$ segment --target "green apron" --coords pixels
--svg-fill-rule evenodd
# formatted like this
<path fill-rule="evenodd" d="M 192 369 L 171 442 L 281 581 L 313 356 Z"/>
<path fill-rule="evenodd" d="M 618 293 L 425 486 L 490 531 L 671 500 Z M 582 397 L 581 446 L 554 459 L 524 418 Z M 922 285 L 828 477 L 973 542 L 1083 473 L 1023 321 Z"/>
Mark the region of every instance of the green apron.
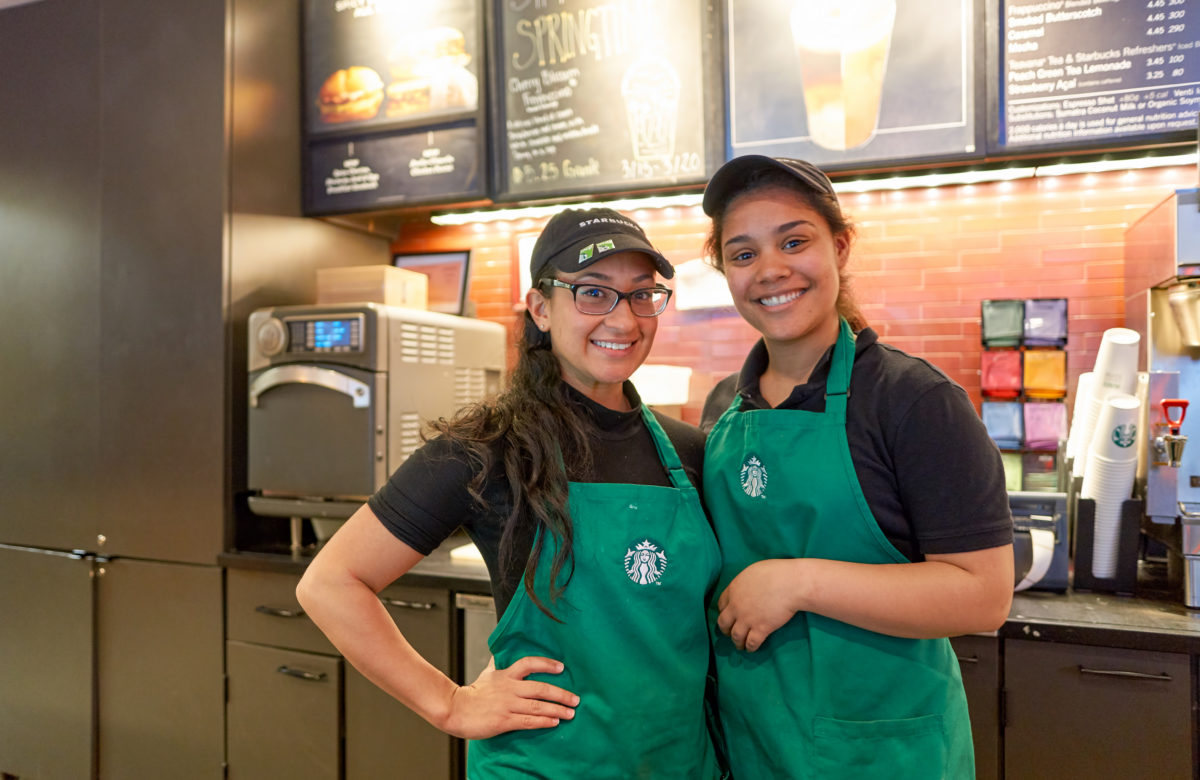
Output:
<path fill-rule="evenodd" d="M 867 505 L 852 463 L 845 429 L 847 396 L 854 357 L 854 335 L 843 319 L 832 359 L 824 413 L 773 409 L 739 411 L 740 394 L 711 430 L 706 445 L 704 476 L 705 497 L 722 550 L 723 567 L 711 607 L 719 706 L 733 777 L 739 780 L 791 778 L 953 778 L 974 777 L 973 753 L 965 696 L 957 661 L 947 639 L 917 640 L 886 636 L 813 613 L 801 612 L 769 636 L 757 652 L 740 651 L 716 627 L 716 599 L 737 573 L 758 560 L 784 558 L 819 558 L 875 564 L 908 562 L 884 536 Z"/>
<path fill-rule="evenodd" d="M 703 780 L 720 777 L 705 716 L 704 697 L 710 654 L 705 606 L 720 566 L 720 554 L 696 490 L 688 480 L 675 449 L 645 405 L 641 412 L 674 487 L 601 483 L 569 483 L 568 503 L 573 525 L 574 570 L 558 602 L 550 602 L 548 580 L 556 540 L 548 540 L 537 566 L 534 585 L 540 598 L 562 622 L 551 620 L 520 587 L 488 640 L 497 668 L 506 668 L 524 656 L 536 655 L 562 660 L 566 669 L 559 675 L 534 674 L 527 679 L 546 681 L 580 695 L 574 718 L 547 729 L 514 731 L 468 743 L 468 775 L 473 780 L 497 778 L 613 778 L 673 778 Z"/>

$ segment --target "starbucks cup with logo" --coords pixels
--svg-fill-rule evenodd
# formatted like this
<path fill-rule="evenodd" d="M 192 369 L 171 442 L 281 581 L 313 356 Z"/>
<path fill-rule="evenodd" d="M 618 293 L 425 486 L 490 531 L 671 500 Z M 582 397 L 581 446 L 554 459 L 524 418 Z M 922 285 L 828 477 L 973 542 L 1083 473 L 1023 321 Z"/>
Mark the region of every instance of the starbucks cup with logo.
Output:
<path fill-rule="evenodd" d="M 1101 411 L 1091 440 L 1080 493 L 1081 497 L 1095 500 L 1095 515 L 1092 572 L 1095 577 L 1110 578 L 1115 576 L 1119 551 L 1118 547 L 1122 503 L 1131 497 L 1137 466 L 1137 430 L 1141 402 L 1135 396 L 1124 393 L 1117 393 L 1107 398 Z"/>

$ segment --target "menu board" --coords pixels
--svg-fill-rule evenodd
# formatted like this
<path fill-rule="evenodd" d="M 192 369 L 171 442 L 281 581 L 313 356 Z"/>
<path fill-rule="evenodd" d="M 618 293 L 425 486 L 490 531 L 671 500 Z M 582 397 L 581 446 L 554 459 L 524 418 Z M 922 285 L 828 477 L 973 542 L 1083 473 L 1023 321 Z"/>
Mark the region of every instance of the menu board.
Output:
<path fill-rule="evenodd" d="M 311 134 L 345 133 L 401 123 L 443 121 L 451 117 L 474 113 L 480 105 L 480 85 L 483 73 L 481 8 L 478 0 L 440 0 L 428 3 L 399 0 L 306 0 L 305 103 L 306 130 Z"/>
<path fill-rule="evenodd" d="M 497 120 L 495 129 L 499 197 L 522 198 L 604 190 L 626 190 L 705 181 L 706 173 L 703 3 L 686 0 L 498 0 L 496 19 Z"/>
<path fill-rule="evenodd" d="M 1049 146 L 1104 146 L 1111 141 L 1196 130 L 1200 105 L 1200 4 L 1193 0 L 1002 0 L 1000 16 L 1002 34 L 1000 124 L 995 134 L 998 147 L 1009 149 Z"/>
<path fill-rule="evenodd" d="M 982 72 L 976 73 L 984 51 L 982 4 L 974 0 L 725 0 L 730 153 L 734 156 L 750 153 L 803 158 L 830 169 L 921 159 L 952 160 L 982 156 L 984 125 L 981 114 Z"/>
<path fill-rule="evenodd" d="M 306 176 L 306 213 L 321 214 L 472 199 L 484 190 L 477 127 L 469 126 L 437 130 L 398 132 L 358 139 L 339 139 L 309 146 Z"/>

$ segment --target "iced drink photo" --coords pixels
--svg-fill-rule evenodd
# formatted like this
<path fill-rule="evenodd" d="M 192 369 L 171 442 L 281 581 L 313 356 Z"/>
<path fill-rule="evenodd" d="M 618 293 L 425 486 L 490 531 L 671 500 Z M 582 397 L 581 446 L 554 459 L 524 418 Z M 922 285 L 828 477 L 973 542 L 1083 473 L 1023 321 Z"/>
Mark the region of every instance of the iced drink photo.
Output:
<path fill-rule="evenodd" d="M 847 150 L 868 142 L 876 132 L 883 83 L 896 9 L 896 0 L 798 0 L 791 14 L 792 33 L 797 52 L 809 132 L 813 143 L 831 150 Z"/>

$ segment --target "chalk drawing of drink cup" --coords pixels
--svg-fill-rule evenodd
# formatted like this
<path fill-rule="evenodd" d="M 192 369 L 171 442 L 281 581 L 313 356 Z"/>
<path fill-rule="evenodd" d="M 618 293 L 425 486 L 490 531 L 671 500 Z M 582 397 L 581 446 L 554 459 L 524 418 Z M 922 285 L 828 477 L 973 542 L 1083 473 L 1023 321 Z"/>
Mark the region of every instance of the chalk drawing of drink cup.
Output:
<path fill-rule="evenodd" d="M 661 56 L 647 56 L 637 59 L 626 71 L 621 82 L 621 91 L 626 109 L 635 160 L 656 160 L 669 161 L 674 151 L 681 82 L 673 65 Z"/>
<path fill-rule="evenodd" d="M 847 150 L 866 143 L 876 132 L 884 78 L 896 11 L 896 0 L 798 0 L 791 13 L 792 34 L 797 52 L 810 137 L 815 144 L 833 150 Z"/>

